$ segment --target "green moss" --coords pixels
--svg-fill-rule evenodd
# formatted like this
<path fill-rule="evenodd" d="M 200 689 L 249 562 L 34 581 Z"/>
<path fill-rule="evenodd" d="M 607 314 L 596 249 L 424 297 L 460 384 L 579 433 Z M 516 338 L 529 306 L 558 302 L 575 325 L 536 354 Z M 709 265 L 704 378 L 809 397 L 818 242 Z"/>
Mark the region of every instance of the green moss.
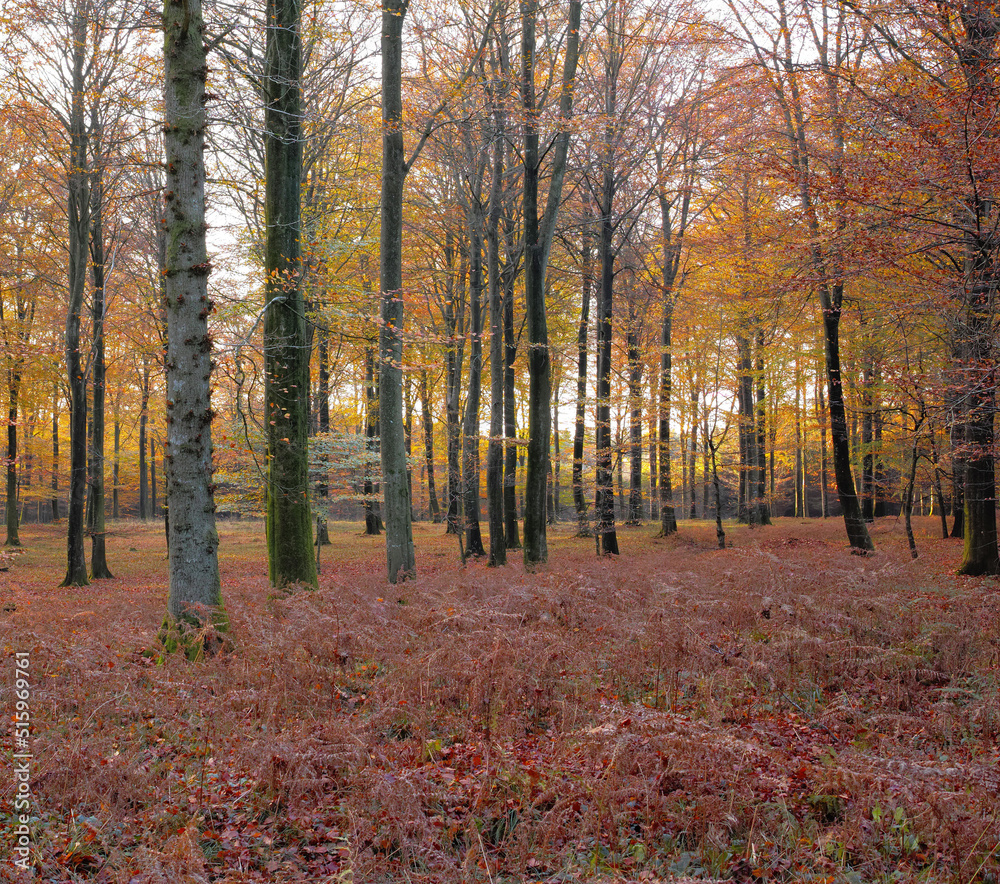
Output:
<path fill-rule="evenodd" d="M 221 606 L 214 609 L 207 621 L 199 620 L 195 615 L 187 615 L 177 621 L 166 614 L 157 638 L 166 654 L 182 653 L 191 661 L 196 661 L 232 650 L 232 642 L 228 636 L 230 624 L 225 610 Z"/>

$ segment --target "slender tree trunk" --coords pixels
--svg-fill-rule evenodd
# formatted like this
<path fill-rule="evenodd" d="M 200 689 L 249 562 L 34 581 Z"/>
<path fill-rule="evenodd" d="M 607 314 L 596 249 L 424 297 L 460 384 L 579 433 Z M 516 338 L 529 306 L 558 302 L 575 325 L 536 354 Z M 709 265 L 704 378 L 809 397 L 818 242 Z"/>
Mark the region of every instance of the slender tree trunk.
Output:
<path fill-rule="evenodd" d="M 690 509 L 689 516 L 692 520 L 697 519 L 697 510 L 696 506 L 697 498 L 696 461 L 698 446 L 699 400 L 699 395 L 692 377 L 691 379 L 691 429 L 689 437 L 689 460 L 688 473 L 690 493 Z"/>
<path fill-rule="evenodd" d="M 504 446 L 504 378 L 503 327 L 503 291 L 500 278 L 500 223 L 502 206 L 505 153 L 505 133 L 504 117 L 497 101 L 494 108 L 494 134 L 489 213 L 486 227 L 488 298 L 490 337 L 490 429 L 487 453 L 486 483 L 487 489 L 489 540 L 489 565 L 496 567 L 506 565 L 506 545 L 504 525 L 504 485 L 503 468 Z"/>
<path fill-rule="evenodd" d="M 112 478 L 112 517 L 116 522 L 120 517 L 119 491 L 120 475 L 120 470 L 121 426 L 120 415 L 116 407 L 114 418 L 114 454 Z"/>
<path fill-rule="evenodd" d="M 861 499 L 862 515 L 867 523 L 874 523 L 875 494 L 874 483 L 874 401 L 875 371 L 870 348 L 866 347 L 862 377 L 861 400 L 862 404 L 861 449 L 862 474 L 861 481 Z"/>
<path fill-rule="evenodd" d="M 521 549 L 518 526 L 518 510 L 516 490 L 516 479 L 518 463 L 515 398 L 515 365 L 517 346 L 514 334 L 513 287 L 507 287 L 504 294 L 504 347 L 505 357 L 504 380 L 504 433 L 506 447 L 504 465 L 504 499 L 505 543 L 507 550 Z"/>
<path fill-rule="evenodd" d="M 637 328 L 638 318 L 630 308 L 630 316 L 627 345 L 627 354 L 629 362 L 630 438 L 630 468 L 628 510 L 626 524 L 637 525 L 642 523 L 642 414 L 643 410 L 642 371 Z"/>
<path fill-rule="evenodd" d="M 561 517 L 560 486 L 560 472 L 561 468 L 560 455 L 559 413 L 560 401 L 561 370 L 555 381 L 552 411 L 552 468 L 550 469 L 552 489 L 552 498 L 549 510 L 549 524 L 559 521 Z"/>
<path fill-rule="evenodd" d="M 827 437 L 826 407 L 824 390 L 822 379 L 817 376 L 816 390 L 817 398 L 817 420 L 820 432 L 820 479 L 821 513 L 823 520 L 829 516 L 828 493 Z"/>
<path fill-rule="evenodd" d="M 265 153 L 265 311 L 263 328 L 268 476 L 267 515 L 268 570 L 271 584 L 279 587 L 294 583 L 317 585 L 309 495 L 308 453 L 309 369 L 310 349 L 307 343 L 301 257 L 301 178 L 302 174 L 300 0 L 268 0 L 264 75 L 263 83 L 266 94 L 264 147 Z"/>
<path fill-rule="evenodd" d="M 87 471 L 87 393 L 80 339 L 81 316 L 87 279 L 89 220 L 88 140 L 84 116 L 84 72 L 88 34 L 87 20 L 82 6 L 76 6 L 74 14 L 73 28 L 72 89 L 69 168 L 67 185 L 69 232 L 68 299 L 65 342 L 70 405 L 70 484 L 67 526 L 67 570 L 62 586 L 89 584 L 84 547 L 84 517 Z"/>
<path fill-rule="evenodd" d="M 842 292 L 840 284 L 830 285 L 824 283 L 819 286 L 824 329 L 824 345 L 826 361 L 829 409 L 835 478 L 849 542 L 852 548 L 864 552 L 874 550 L 858 501 L 851 469 L 850 447 L 840 365 L 839 326 L 842 310 Z"/>
<path fill-rule="evenodd" d="M 21 546 L 19 535 L 19 522 L 17 460 L 18 399 L 21 383 L 20 368 L 13 367 L 8 370 L 8 407 L 6 482 L 6 536 L 5 545 L 15 547 Z"/>
<path fill-rule="evenodd" d="M 804 518 L 804 491 L 803 472 L 804 468 L 803 457 L 802 415 L 801 404 L 801 386 L 802 380 L 798 354 L 796 351 L 794 380 L 795 388 L 794 404 L 795 426 L 794 493 L 794 516 L 799 519 Z"/>
<path fill-rule="evenodd" d="M 460 400 L 465 338 L 465 285 L 466 261 L 464 251 L 460 260 L 457 280 L 453 272 L 455 247 L 450 232 L 446 239 L 445 253 L 448 270 L 446 286 L 445 323 L 448 340 L 446 356 L 446 419 L 448 478 L 448 499 L 446 533 L 460 534 L 459 514 L 461 499 L 461 445 Z"/>
<path fill-rule="evenodd" d="M 615 192 L 615 184 L 611 150 L 613 131 L 609 125 L 605 133 L 605 148 L 598 257 L 600 272 L 597 309 L 597 376 L 595 438 L 597 468 L 595 505 L 596 529 L 602 554 L 619 554 L 615 523 L 614 500 L 612 481 L 613 455 L 611 432 L 611 368 L 614 262 L 612 209 Z M 609 91 L 607 110 L 610 117 L 614 112 L 614 84 L 612 80 L 607 87 Z"/>
<path fill-rule="evenodd" d="M 149 458 L 150 462 L 149 466 L 150 474 L 150 510 L 151 516 L 155 518 L 157 514 L 157 489 L 156 466 L 156 446 L 155 437 L 150 434 L 149 445 Z"/>
<path fill-rule="evenodd" d="M 59 388 L 58 383 L 53 383 L 52 430 L 52 463 L 51 486 L 51 505 L 52 521 L 57 523 L 60 519 L 59 488 L 59 470 L 60 456 L 59 433 Z"/>
<path fill-rule="evenodd" d="M 365 350 L 365 398 L 366 402 L 365 421 L 366 451 L 363 486 L 364 498 L 363 506 L 365 517 L 365 535 L 381 536 L 383 526 L 378 499 L 378 489 L 372 477 L 372 469 L 377 458 L 380 432 L 379 421 L 379 392 L 377 388 L 374 373 L 375 354 L 374 344 Z"/>
<path fill-rule="evenodd" d="M 723 527 L 722 514 L 721 489 L 717 466 L 717 447 L 709 435 L 706 428 L 705 437 L 710 453 L 711 474 L 714 491 L 714 499 L 718 548 L 723 550 L 726 546 L 726 535 Z"/>
<path fill-rule="evenodd" d="M 207 62 L 200 0 L 169 1 L 164 3 L 166 214 L 165 308 L 167 323 L 167 477 L 169 574 L 168 625 L 183 632 L 186 625 L 199 627 L 209 619 L 221 627 L 225 626 L 217 552 L 218 544 L 212 476 L 211 341 L 207 320 L 212 308 L 207 285 L 210 268 L 206 251 L 204 142 Z"/>
<path fill-rule="evenodd" d="M 658 446 L 657 435 L 657 397 L 658 375 L 655 365 L 650 365 L 648 372 L 650 392 L 649 409 L 649 435 L 648 442 L 650 519 L 656 522 L 659 518 L 659 499 L 657 485 L 658 466 L 657 455 Z"/>
<path fill-rule="evenodd" d="M 758 510 L 757 520 L 760 525 L 771 525 L 771 520 L 769 498 L 767 494 L 766 447 L 767 440 L 766 419 L 766 380 L 764 366 L 764 330 L 758 325 L 756 337 L 756 355 L 755 364 L 756 386 L 756 426 L 757 478 L 753 504 Z M 771 494 L 770 499 L 773 499 L 773 469 L 772 471 Z"/>
<path fill-rule="evenodd" d="M 91 544 L 91 575 L 94 580 L 112 578 L 106 556 L 106 541 L 105 434 L 106 384 L 104 324 L 105 320 L 105 253 L 103 235 L 103 213 L 104 195 L 102 171 L 97 169 L 91 179 L 90 252 L 93 281 L 92 310 L 93 336 L 92 370 L 93 374 L 90 473 L 91 517 L 90 522 Z"/>
<path fill-rule="evenodd" d="M 432 523 L 439 524 L 441 520 L 441 515 L 436 495 L 436 490 L 434 466 L 434 447 L 433 424 L 430 402 L 427 371 L 425 369 L 421 371 L 419 393 L 421 401 L 421 413 L 425 445 L 425 458 L 430 512 Z"/>
<path fill-rule="evenodd" d="M 583 474 L 587 388 L 588 340 L 590 306 L 593 283 L 593 256 L 591 223 L 589 216 L 584 219 L 581 244 L 582 282 L 582 304 L 577 336 L 577 387 L 573 455 L 572 479 L 574 503 L 578 524 L 577 535 L 582 537 L 591 536 L 587 504 L 583 486 Z"/>
<path fill-rule="evenodd" d="M 471 337 L 469 377 L 463 425 L 463 473 L 464 515 L 466 538 L 466 556 L 485 556 L 482 540 L 480 522 L 480 481 L 479 416 L 481 392 L 482 352 L 482 244 L 481 233 L 477 228 L 478 221 L 473 221 L 470 241 L 470 303 Z"/>
<path fill-rule="evenodd" d="M 144 354 L 143 359 L 139 429 L 139 516 L 142 521 L 151 517 L 152 513 L 149 503 L 149 489 L 146 456 L 148 416 L 148 406 L 150 394 L 150 370 L 149 357 Z"/>
<path fill-rule="evenodd" d="M 524 0 L 521 5 L 522 18 L 521 89 L 523 116 L 523 163 L 524 185 L 522 203 L 524 222 L 524 282 L 526 321 L 529 349 L 528 446 L 525 484 L 524 563 L 529 568 L 547 559 L 546 516 L 546 492 L 551 424 L 550 420 L 551 376 L 545 294 L 545 273 L 561 199 L 570 135 L 568 125 L 572 112 L 573 88 L 579 55 L 581 0 L 570 0 L 559 112 L 561 125 L 554 147 L 549 192 L 543 218 L 539 218 L 538 188 L 541 158 L 538 127 L 538 109 L 535 88 L 535 65 L 537 0 Z"/>

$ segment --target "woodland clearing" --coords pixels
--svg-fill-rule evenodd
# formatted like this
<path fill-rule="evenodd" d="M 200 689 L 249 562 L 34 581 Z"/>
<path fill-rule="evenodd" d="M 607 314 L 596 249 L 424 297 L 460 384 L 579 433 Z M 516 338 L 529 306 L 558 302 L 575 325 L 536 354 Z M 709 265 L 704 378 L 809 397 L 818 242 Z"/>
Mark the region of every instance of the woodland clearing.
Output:
<path fill-rule="evenodd" d="M 357 524 L 332 524 L 318 589 L 279 594 L 269 587 L 262 523 L 222 523 L 219 559 L 232 642 L 229 652 L 197 663 L 157 650 L 156 637 L 166 605 L 166 562 L 162 524 L 114 522 L 106 544 L 114 579 L 60 589 L 63 527 L 23 525 L 24 550 L 8 555 L 0 581 L 0 637 L 8 664 L 0 684 L 5 708 L 13 708 L 14 652 L 31 654 L 32 858 L 37 880 L 115 882 L 393 882 L 636 881 L 997 882 L 1000 868 L 1000 704 L 1000 597 L 996 578 L 959 578 L 960 541 L 939 539 L 937 519 L 915 519 L 920 558 L 911 562 L 901 522 L 884 518 L 874 525 L 878 554 L 850 556 L 839 520 L 779 520 L 770 528 L 727 527 L 731 548 L 716 550 L 714 523 L 682 522 L 678 536 L 656 539 L 654 527 L 620 529 L 622 556 L 596 558 L 592 539 L 577 539 L 565 525 L 552 529 L 550 562 L 533 573 L 458 561 L 457 541 L 437 525 L 415 525 L 420 572 L 400 587 L 385 583 L 384 539 L 359 536 Z M 12 856 L 14 777 L 0 781 L 0 849 Z M 0 880 L 20 880 L 22 873 L 5 861 Z M 4 738 L 5 771 L 15 750 Z"/>

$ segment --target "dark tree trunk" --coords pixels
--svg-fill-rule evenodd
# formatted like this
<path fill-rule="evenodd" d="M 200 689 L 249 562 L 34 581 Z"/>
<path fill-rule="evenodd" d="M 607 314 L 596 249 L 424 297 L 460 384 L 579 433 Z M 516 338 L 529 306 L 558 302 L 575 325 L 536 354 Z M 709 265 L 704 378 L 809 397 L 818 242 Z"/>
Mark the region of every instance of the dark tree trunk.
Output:
<path fill-rule="evenodd" d="M 820 432 L 820 477 L 821 515 L 825 520 L 829 515 L 828 492 L 827 434 L 827 422 L 824 386 L 821 378 L 817 377 L 816 389 L 817 397 L 817 420 Z"/>
<path fill-rule="evenodd" d="M 506 287 L 504 295 L 504 345 L 505 357 L 504 380 L 504 433 L 506 446 L 504 464 L 504 501 L 505 543 L 507 550 L 521 549 L 518 526 L 518 508 L 516 490 L 516 480 L 518 461 L 516 430 L 515 385 L 515 363 L 517 351 L 517 344 L 514 333 L 513 291 L 512 287 Z"/>
<path fill-rule="evenodd" d="M 421 401 L 421 415 L 424 434 L 426 470 L 430 513 L 432 523 L 439 524 L 441 520 L 441 514 L 438 504 L 435 480 L 433 423 L 430 402 L 427 372 L 425 368 L 421 373 L 419 394 Z"/>
<path fill-rule="evenodd" d="M 93 281 L 92 310 L 93 335 L 92 368 L 93 375 L 90 468 L 90 490 L 91 576 L 95 579 L 112 578 L 106 556 L 106 542 L 105 435 L 106 383 L 104 326 L 105 322 L 105 253 L 103 235 L 103 215 L 104 195 L 102 171 L 98 169 L 93 175 L 91 183 L 90 252 Z"/>
<path fill-rule="evenodd" d="M 628 510 L 625 524 L 637 525 L 642 523 L 642 414 L 643 410 L 642 365 L 639 348 L 638 317 L 630 306 L 629 328 L 627 334 L 627 356 L 629 363 L 630 440 L 630 465 Z"/>
<path fill-rule="evenodd" d="M 139 429 L 139 516 L 141 520 L 146 520 L 153 514 L 150 508 L 149 497 L 150 493 L 146 457 L 148 414 L 148 406 L 150 394 L 150 370 L 149 357 L 144 354 L 143 359 Z"/>
<path fill-rule="evenodd" d="M 500 278 L 500 225 L 502 205 L 505 155 L 505 121 L 499 103 L 494 101 L 494 133 L 489 212 L 486 226 L 488 298 L 490 336 L 490 428 L 487 456 L 486 476 L 489 536 L 489 566 L 506 566 L 506 543 L 504 525 L 504 484 L 503 469 L 504 447 L 504 364 L 503 341 L 503 291 Z M 501 69 L 498 81 L 502 81 L 503 52 L 499 61 Z"/>
<path fill-rule="evenodd" d="M 691 377 L 691 429 L 688 441 L 689 442 L 688 451 L 689 458 L 688 465 L 688 473 L 690 500 L 690 506 L 689 517 L 693 520 L 697 519 L 697 495 L 696 462 L 698 447 L 699 401 L 699 394 Z"/>
<path fill-rule="evenodd" d="M 756 492 L 752 504 L 758 508 L 757 522 L 761 525 L 770 525 L 771 521 L 769 499 L 767 493 L 766 452 L 766 395 L 764 361 L 764 330 L 758 325 L 756 340 L 756 356 L 755 363 L 756 385 L 756 428 L 757 472 Z M 772 491 L 771 496 L 773 499 L 773 472 L 772 475 Z"/>
<path fill-rule="evenodd" d="M 19 368 L 10 368 L 8 372 L 8 406 L 6 481 L 6 535 L 5 546 L 21 547 L 19 536 L 19 518 L 17 468 L 17 456 L 18 400 L 21 383 L 21 376 Z"/>
<path fill-rule="evenodd" d="M 156 446 L 155 437 L 151 435 L 149 441 L 149 458 L 150 462 L 149 466 L 150 476 L 150 513 L 154 518 L 157 514 L 157 489 L 156 466 Z"/>
<path fill-rule="evenodd" d="M 598 292 L 597 315 L 597 358 L 595 435 L 596 461 L 595 531 L 600 540 L 600 553 L 605 554 L 619 554 L 615 524 L 613 481 L 613 454 L 611 434 L 611 365 L 614 262 L 612 209 L 615 192 L 615 184 L 611 150 L 612 131 L 609 126 L 605 134 L 605 146 L 598 259 L 601 274 Z M 614 80 L 608 84 L 608 115 L 614 114 Z"/>
<path fill-rule="evenodd" d="M 874 550 L 859 504 L 851 471 L 850 445 L 841 375 L 839 337 L 839 326 L 842 310 L 842 285 L 822 283 L 820 287 L 820 296 L 823 320 L 830 420 L 835 478 L 849 542 L 852 548 L 864 552 Z"/>
<path fill-rule="evenodd" d="M 550 358 L 545 298 L 545 273 L 561 199 L 570 136 L 568 122 L 572 112 L 573 88 L 579 54 L 581 0 L 570 0 L 566 47 L 560 94 L 560 130 L 554 146 L 549 192 L 543 218 L 539 218 L 538 192 L 541 155 L 539 147 L 538 109 L 535 87 L 535 65 L 537 0 L 524 0 L 521 5 L 522 18 L 521 89 L 523 116 L 523 153 L 524 279 L 526 322 L 529 346 L 528 359 L 529 386 L 527 462 L 525 484 L 524 563 L 529 568 L 547 559 L 546 516 L 546 492 L 551 424 L 549 411 L 551 394 Z"/>
<path fill-rule="evenodd" d="M 310 505 L 308 464 L 309 378 L 310 351 L 306 336 L 301 254 L 301 175 L 302 169 L 300 0 L 268 0 L 264 78 L 266 96 L 264 145 L 265 155 L 265 310 L 263 327 L 268 475 L 267 492 L 267 540 L 270 583 L 279 587 L 294 583 L 317 585 Z"/>
<path fill-rule="evenodd" d="M 73 90 L 69 131 L 70 144 L 69 169 L 67 185 L 69 232 L 68 300 L 65 338 L 70 407 L 70 483 L 67 528 L 67 570 L 62 586 L 89 584 L 84 547 L 84 518 L 87 472 L 87 394 L 80 338 L 81 316 L 87 279 L 89 222 L 88 140 L 84 116 L 84 71 L 88 33 L 87 21 L 82 6 L 77 6 L 74 14 L 73 29 L 72 86 Z"/>
<path fill-rule="evenodd" d="M 473 222 L 470 239 L 470 284 L 469 288 L 471 331 L 470 361 L 468 387 L 463 424 L 463 471 L 464 515 L 466 539 L 466 556 L 485 556 L 482 540 L 480 522 L 480 479 L 479 416 L 481 392 L 482 352 L 482 245 L 481 232 L 477 228 L 477 222 Z"/>
<path fill-rule="evenodd" d="M 374 344 L 365 350 L 365 397 L 366 401 L 365 422 L 366 451 L 363 488 L 364 496 L 363 506 L 365 517 L 365 535 L 381 536 L 383 525 L 378 499 L 379 489 L 372 477 L 372 471 L 378 454 L 380 433 L 379 420 L 379 392 L 376 386 L 374 367 L 375 359 Z"/>
<path fill-rule="evenodd" d="M 112 518 L 117 521 L 120 517 L 119 485 L 120 481 L 120 454 L 121 432 L 121 423 L 119 414 L 116 408 L 114 420 L 114 454 L 112 478 Z"/>
<path fill-rule="evenodd" d="M 60 397 L 58 383 L 53 383 L 52 433 L 52 444 L 51 507 L 52 521 L 57 523 L 60 519 L 59 488 L 59 470 L 60 456 L 59 433 L 59 401 Z"/>
<path fill-rule="evenodd" d="M 591 534 L 588 516 L 588 507 L 583 486 L 583 473 L 587 392 L 588 337 L 590 305 L 593 282 L 593 257 L 591 223 L 589 216 L 584 219 L 581 244 L 582 284 L 582 304 L 577 336 L 577 388 L 573 453 L 572 480 L 574 503 L 578 524 L 578 536 L 585 537 Z"/>
<path fill-rule="evenodd" d="M 650 385 L 648 454 L 649 458 L 649 483 L 650 519 L 654 521 L 659 520 L 659 502 L 657 486 L 658 463 L 657 458 L 658 443 L 657 438 L 657 396 L 658 374 L 655 365 L 651 365 L 648 372 Z"/>
<path fill-rule="evenodd" d="M 448 478 L 448 499 L 446 533 L 456 534 L 460 533 L 459 515 L 461 499 L 461 441 L 460 410 L 461 379 L 464 356 L 465 326 L 465 314 L 464 283 L 466 266 L 464 252 L 461 258 L 458 279 L 453 274 L 455 248 L 450 233 L 446 241 L 445 251 L 448 274 L 446 285 L 445 324 L 448 341 L 446 356 L 446 419 Z"/>

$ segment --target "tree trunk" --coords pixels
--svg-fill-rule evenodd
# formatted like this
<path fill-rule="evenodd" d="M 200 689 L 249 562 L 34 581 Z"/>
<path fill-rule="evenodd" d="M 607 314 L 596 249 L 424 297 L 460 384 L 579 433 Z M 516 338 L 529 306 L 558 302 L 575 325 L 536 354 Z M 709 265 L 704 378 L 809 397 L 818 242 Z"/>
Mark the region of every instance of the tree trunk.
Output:
<path fill-rule="evenodd" d="M 525 0 L 521 5 L 522 18 L 521 89 L 523 116 L 523 162 L 524 186 L 522 207 L 524 219 L 524 282 L 529 374 L 528 437 L 524 516 L 524 563 L 528 568 L 547 560 L 546 516 L 546 488 L 549 457 L 551 380 L 545 293 L 545 273 L 561 199 L 570 136 L 568 125 L 572 112 L 573 87 L 579 55 L 581 0 L 570 0 L 566 47 L 560 95 L 560 130 L 554 146 L 549 192 L 543 218 L 539 219 L 538 189 L 541 157 L 539 146 L 538 109 L 535 88 L 535 67 L 537 0 Z"/>
<path fill-rule="evenodd" d="M 463 472 L 464 514 L 466 541 L 466 556 L 485 556 L 482 540 L 480 522 L 480 479 L 479 416 L 481 392 L 482 352 L 482 241 L 477 219 L 473 221 L 470 239 L 470 286 L 471 342 L 468 386 L 463 423 Z"/>
<path fill-rule="evenodd" d="M 868 524 L 874 523 L 875 498 L 874 477 L 874 403 L 875 371 L 870 348 L 866 346 L 862 376 L 861 403 L 862 416 L 861 437 L 861 459 L 862 465 L 861 498 L 862 515 Z"/>
<path fill-rule="evenodd" d="M 611 427 L 611 364 L 614 264 L 612 209 L 615 192 L 615 183 L 611 151 L 613 131 L 609 125 L 605 133 L 605 146 L 598 259 L 601 274 L 598 292 L 597 315 L 597 360 L 595 433 L 596 463 L 595 530 L 600 542 L 600 553 L 605 554 L 619 554 L 615 524 Z M 614 114 L 614 79 L 608 83 L 607 110 L 609 117 Z"/>
<path fill-rule="evenodd" d="M 13 367 L 8 370 L 8 406 L 6 485 L 6 536 L 5 545 L 15 547 L 21 546 L 19 535 L 19 519 L 17 469 L 17 456 L 18 400 L 21 383 L 21 376 L 19 368 Z"/>
<path fill-rule="evenodd" d="M 375 384 L 374 369 L 375 357 L 373 345 L 365 349 L 365 424 L 366 450 L 363 489 L 364 496 L 363 507 L 365 518 L 365 534 L 371 536 L 381 536 L 383 525 L 378 499 L 378 487 L 372 477 L 372 468 L 377 457 L 380 433 L 379 420 L 379 392 Z"/>
<path fill-rule="evenodd" d="M 207 284 L 210 267 L 206 252 L 204 142 L 207 63 L 200 0 L 170 0 L 164 3 L 166 210 L 166 262 L 164 280 L 167 327 L 167 478 L 169 575 L 168 624 L 182 632 L 187 624 L 198 628 L 208 620 L 224 627 L 212 479 L 211 338 L 208 331 L 209 301 Z"/>
<path fill-rule="evenodd" d="M 59 468 L 60 456 L 59 433 L 59 388 L 58 383 L 53 383 L 52 432 L 51 512 L 53 522 L 58 522 L 60 518 L 59 489 Z"/>
<path fill-rule="evenodd" d="M 81 315 L 87 278 L 90 194 L 88 170 L 88 141 L 84 115 L 84 71 L 88 33 L 87 21 L 82 6 L 76 6 L 73 19 L 72 98 L 69 138 L 70 144 L 69 168 L 67 186 L 69 233 L 68 299 L 65 342 L 70 406 L 70 483 L 67 525 L 67 570 L 62 586 L 89 584 L 84 547 L 84 517 L 87 471 L 87 399 L 86 380 L 80 346 Z"/>
<path fill-rule="evenodd" d="M 461 497 L 461 464 L 460 459 L 461 443 L 460 408 L 461 380 L 464 357 L 465 329 L 465 301 L 464 294 L 466 263 L 464 251 L 459 262 L 458 278 L 453 271 L 455 249 L 451 233 L 446 235 L 445 253 L 448 275 L 446 283 L 445 322 L 447 338 L 446 365 L 446 423 L 448 471 L 447 482 L 448 497 L 446 533 L 457 534 L 461 532 L 459 517 Z"/>
<path fill-rule="evenodd" d="M 104 327 L 105 319 L 105 253 L 103 235 L 103 217 L 104 195 L 102 170 L 98 168 L 93 174 L 91 182 L 90 251 L 93 284 L 92 307 L 93 338 L 92 345 L 92 413 L 90 465 L 90 485 L 91 515 L 90 522 L 91 544 L 91 575 L 93 579 L 113 578 L 106 560 L 106 548 L 105 427 L 106 380 Z"/>
<path fill-rule="evenodd" d="M 635 314 L 634 310 L 630 308 L 629 328 L 627 334 L 627 356 L 629 363 L 630 439 L 630 465 L 628 510 L 625 524 L 638 525 L 642 523 L 642 414 L 643 410 L 642 365 L 639 348 L 638 331 L 638 318 Z"/>
<path fill-rule="evenodd" d="M 401 87 L 402 75 L 402 25 L 408 6 L 407 0 L 385 0 L 382 10 L 382 138 L 383 146 L 381 200 L 380 259 L 381 307 L 379 388 L 382 470 L 384 496 L 388 579 L 392 584 L 416 574 L 402 414 L 403 317 L 402 276 L 402 241 L 403 189 L 407 169 L 404 154 Z"/>
<path fill-rule="evenodd" d="M 149 458 L 150 462 L 149 466 L 150 474 L 150 512 L 152 517 L 157 516 L 157 490 L 156 467 L 156 446 L 155 437 L 151 435 L 149 441 Z"/>
<path fill-rule="evenodd" d="M 505 543 L 507 550 L 521 549 L 518 526 L 518 508 L 516 490 L 516 481 L 518 462 L 515 398 L 515 363 L 517 351 L 517 343 L 514 333 L 513 288 L 511 284 L 505 288 L 503 308 L 505 365 L 504 370 L 504 428 L 505 446 L 503 488 L 504 497 Z"/>
<path fill-rule="evenodd" d="M 119 498 L 121 434 L 121 424 L 120 415 L 116 407 L 114 418 L 114 454 L 112 480 L 112 519 L 116 521 L 120 519 L 120 503 Z"/>
<path fill-rule="evenodd" d="M 433 423 L 431 411 L 427 372 L 425 368 L 421 372 L 419 393 L 421 401 L 421 413 L 424 435 L 426 468 L 430 514 L 433 523 L 439 524 L 441 520 L 441 515 L 437 500 L 434 467 L 434 450 Z"/>
<path fill-rule="evenodd" d="M 139 516 L 142 521 L 150 518 L 152 514 L 149 503 L 149 488 L 146 455 L 148 415 L 148 406 L 150 394 L 150 368 L 148 355 L 143 354 L 143 361 L 139 429 Z"/>
<path fill-rule="evenodd" d="M 820 431 L 820 478 L 821 512 L 822 518 L 826 519 L 829 515 L 828 494 L 827 436 L 826 407 L 824 389 L 821 377 L 817 377 L 816 389 L 817 397 L 817 420 Z"/>
<path fill-rule="evenodd" d="M 300 0 L 268 0 L 264 75 L 263 84 L 266 94 L 264 146 L 265 158 L 265 310 L 263 326 L 268 476 L 267 489 L 267 532 L 269 581 L 276 588 L 294 583 L 317 585 L 309 495 L 308 453 L 309 371 L 310 349 L 307 343 L 301 260 L 301 174 L 302 170 Z"/>
<path fill-rule="evenodd" d="M 842 310 L 842 289 L 839 283 L 832 286 L 823 282 L 820 287 L 820 296 L 824 330 L 824 346 L 826 361 L 829 409 L 835 478 L 849 542 L 853 549 L 863 552 L 874 550 L 859 504 L 851 471 L 850 445 L 841 375 L 839 337 L 839 326 Z"/>
<path fill-rule="evenodd" d="M 696 506 L 697 498 L 696 464 L 699 415 L 699 395 L 693 379 L 689 378 L 691 385 L 691 429 L 689 437 L 688 453 L 689 457 L 688 474 L 690 494 L 690 508 L 689 517 L 693 520 L 697 519 L 697 510 Z"/>
<path fill-rule="evenodd" d="M 583 487 L 583 474 L 587 388 L 588 340 L 590 306 L 593 283 L 593 258 L 591 222 L 588 214 L 583 223 L 581 247 L 582 281 L 582 304 L 577 336 L 577 387 L 573 455 L 572 480 L 574 503 L 578 524 L 577 536 L 586 537 L 591 534 L 588 516 L 588 507 Z"/>
<path fill-rule="evenodd" d="M 755 368 L 756 382 L 756 427 L 757 473 L 756 492 L 752 503 L 758 510 L 757 522 L 761 525 L 771 525 L 769 498 L 767 494 L 766 449 L 767 436 L 766 431 L 766 395 L 764 363 L 764 330 L 758 325 L 755 344 L 756 348 Z M 773 473 L 772 476 L 772 489 L 771 498 L 773 498 Z"/>
<path fill-rule="evenodd" d="M 659 518 L 659 499 L 657 485 L 658 464 L 657 459 L 658 444 L 657 439 L 657 396 L 658 374 L 655 365 L 650 365 L 648 373 L 650 390 L 649 411 L 649 436 L 648 443 L 650 519 L 656 522 Z"/>
<path fill-rule="evenodd" d="M 560 489 L 560 471 L 561 467 L 560 454 L 559 416 L 561 375 L 560 370 L 555 382 L 551 421 L 552 425 L 552 459 L 550 469 L 552 492 L 551 505 L 549 509 L 549 523 L 551 524 L 560 520 L 561 516 Z"/>

